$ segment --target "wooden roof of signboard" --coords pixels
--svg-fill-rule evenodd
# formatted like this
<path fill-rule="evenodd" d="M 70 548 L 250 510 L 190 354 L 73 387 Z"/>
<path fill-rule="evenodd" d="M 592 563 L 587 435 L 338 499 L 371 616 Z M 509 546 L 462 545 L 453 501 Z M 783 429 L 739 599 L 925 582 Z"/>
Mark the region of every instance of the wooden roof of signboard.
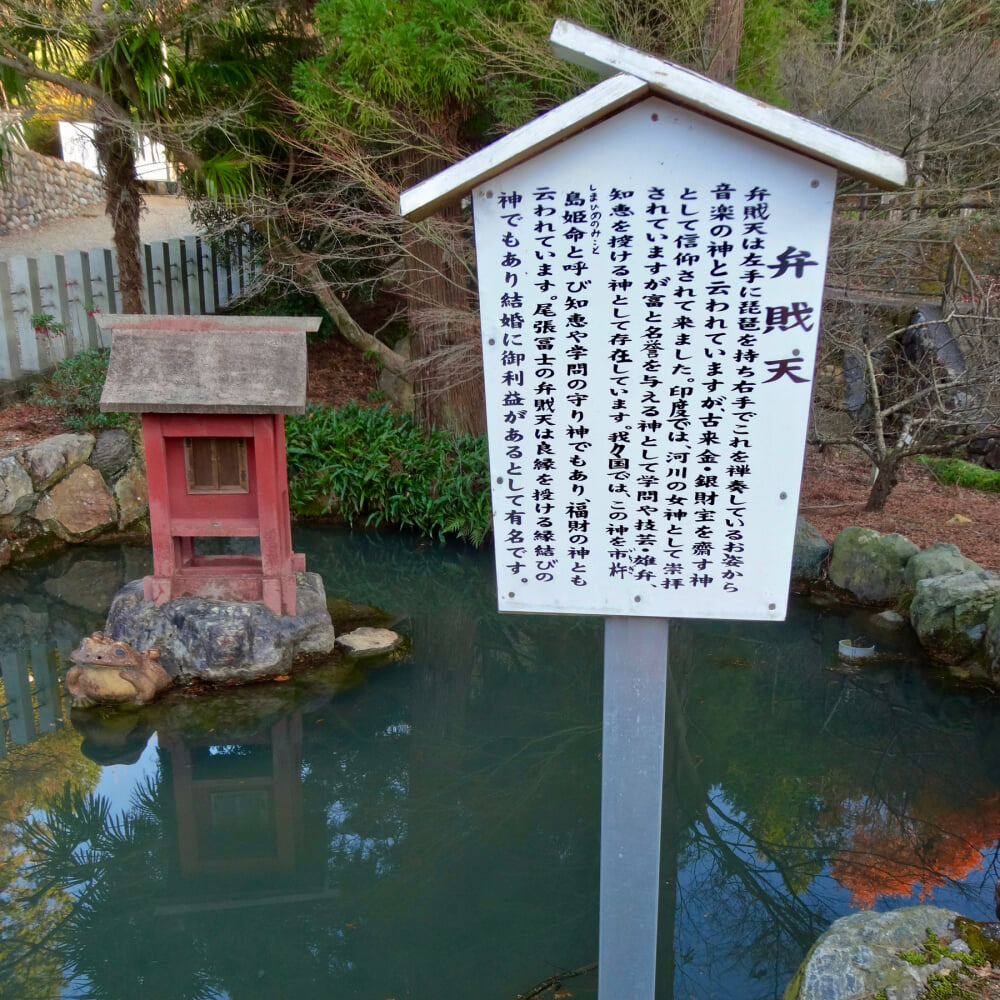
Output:
<path fill-rule="evenodd" d="M 904 159 L 827 127 L 772 106 L 687 69 L 619 44 L 601 35 L 565 21 L 556 20 L 550 39 L 554 50 L 566 60 L 603 74 L 618 73 L 400 195 L 400 214 L 415 221 L 425 218 L 442 206 L 469 193 L 476 186 L 649 95 L 658 96 L 832 166 L 882 188 L 897 188 L 906 182 L 906 165 Z"/>
<path fill-rule="evenodd" d="M 309 317 L 134 316 L 110 315 L 100 317 L 101 328 L 112 331 L 112 346 L 107 377 L 101 399 L 101 411 L 164 413 L 273 413 L 292 414 L 304 412 L 306 399 L 306 334 L 319 328 L 321 318 Z"/>

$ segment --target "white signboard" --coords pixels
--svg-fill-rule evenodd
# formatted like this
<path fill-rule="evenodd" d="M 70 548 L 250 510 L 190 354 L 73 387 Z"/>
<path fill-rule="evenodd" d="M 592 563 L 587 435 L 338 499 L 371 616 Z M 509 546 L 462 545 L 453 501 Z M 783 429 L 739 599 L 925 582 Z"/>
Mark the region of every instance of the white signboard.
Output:
<path fill-rule="evenodd" d="M 484 183 L 474 191 L 474 202 L 499 602 L 502 611 L 743 619 L 782 619 L 785 610 L 836 175 L 835 169 L 657 98 L 649 98 Z"/>

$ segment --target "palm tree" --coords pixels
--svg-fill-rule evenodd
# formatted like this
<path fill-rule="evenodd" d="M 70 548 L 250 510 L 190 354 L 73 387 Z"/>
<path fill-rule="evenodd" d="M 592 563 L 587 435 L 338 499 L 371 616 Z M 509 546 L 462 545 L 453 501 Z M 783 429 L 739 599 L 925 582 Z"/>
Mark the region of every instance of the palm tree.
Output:
<path fill-rule="evenodd" d="M 253 57 L 252 39 L 270 37 L 275 13 L 264 3 L 210 9 L 196 3 L 171 5 L 153 0 L 64 0 L 55 4 L 41 0 L 0 0 L 0 85 L 9 98 L 24 105 L 31 99 L 30 81 L 56 86 L 80 100 L 82 111 L 96 123 L 95 139 L 118 258 L 123 312 L 142 313 L 142 263 L 139 221 L 144 208 L 143 189 L 136 173 L 136 144 L 140 134 L 163 144 L 173 158 L 185 166 L 192 181 L 217 198 L 244 192 L 242 177 L 231 157 L 221 155 L 203 162 L 194 150 L 199 120 L 217 123 L 224 116 L 210 103 L 223 92 L 228 96 L 265 74 Z"/>

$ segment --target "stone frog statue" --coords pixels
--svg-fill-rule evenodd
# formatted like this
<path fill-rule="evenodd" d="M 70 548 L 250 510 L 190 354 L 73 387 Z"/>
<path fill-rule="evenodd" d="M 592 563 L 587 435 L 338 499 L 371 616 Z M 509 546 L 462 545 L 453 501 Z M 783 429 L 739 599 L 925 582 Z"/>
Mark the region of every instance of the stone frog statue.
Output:
<path fill-rule="evenodd" d="M 172 679 L 159 663 L 160 651 L 155 647 L 141 653 L 126 642 L 111 639 L 102 632 L 96 632 L 82 640 L 70 657 L 74 664 L 66 674 L 65 685 L 75 707 L 86 707 L 98 704 L 121 703 L 146 704 L 171 685 Z"/>

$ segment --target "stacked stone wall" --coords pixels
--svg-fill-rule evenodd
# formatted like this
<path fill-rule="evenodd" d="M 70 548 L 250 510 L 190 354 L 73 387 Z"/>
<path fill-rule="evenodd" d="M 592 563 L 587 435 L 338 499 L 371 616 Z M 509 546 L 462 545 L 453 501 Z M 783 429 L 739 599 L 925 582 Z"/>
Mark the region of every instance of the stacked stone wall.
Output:
<path fill-rule="evenodd" d="M 90 434 L 64 434 L 0 455 L 0 566 L 58 548 L 67 543 L 83 542 L 129 530 L 142 529 L 148 514 L 148 497 L 143 458 L 126 432 L 116 429 L 102 432 L 97 438 Z"/>
<path fill-rule="evenodd" d="M 34 229 L 48 222 L 76 214 L 85 206 L 103 202 L 104 197 L 101 179 L 83 167 L 18 147 L 12 147 L 5 159 L 6 181 L 0 188 L 0 235 Z"/>

